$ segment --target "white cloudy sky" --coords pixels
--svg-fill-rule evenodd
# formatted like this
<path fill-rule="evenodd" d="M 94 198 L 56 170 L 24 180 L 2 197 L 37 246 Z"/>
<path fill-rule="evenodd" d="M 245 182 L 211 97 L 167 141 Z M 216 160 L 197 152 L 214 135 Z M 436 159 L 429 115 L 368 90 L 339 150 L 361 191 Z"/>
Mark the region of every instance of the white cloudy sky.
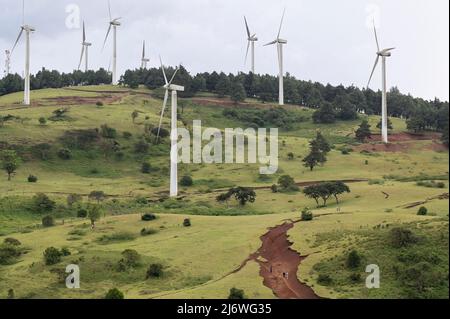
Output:
<path fill-rule="evenodd" d="M 388 62 L 388 80 L 390 86 L 398 86 L 403 92 L 430 99 L 436 97 L 449 100 L 449 0 L 216 0 L 111 0 L 113 15 L 123 17 L 123 25 L 118 32 L 119 72 L 139 66 L 142 41 L 147 41 L 151 65 L 157 65 L 157 58 L 160 53 L 168 65 L 182 62 L 193 73 L 213 70 L 231 72 L 246 70 L 244 63 L 246 40 L 243 15 L 247 15 L 252 30 L 260 39 L 257 48 L 257 72 L 277 74 L 276 48 L 261 46 L 275 38 L 283 8 L 288 7 L 282 37 L 289 41 L 285 51 L 286 71 L 301 79 L 326 83 L 365 86 L 375 58 L 375 44 L 372 30 L 368 29 L 368 23 L 374 15 L 379 27 L 380 42 L 383 47 L 398 47 Z M 77 67 L 81 49 L 81 29 L 67 27 L 66 22 L 70 14 L 65 12 L 69 5 L 74 4 L 80 8 L 81 19 L 86 20 L 89 41 L 93 42 L 90 61 L 93 68 L 108 67 L 112 51 L 111 43 L 101 52 L 102 43 L 108 26 L 107 0 L 26 0 L 26 21 L 38 30 L 32 37 L 32 72 L 43 67 L 65 71 L 70 71 Z M 17 36 L 21 22 L 22 0 L 0 0 L 0 39 L 1 61 L 5 49 L 11 48 Z M 13 56 L 12 71 L 22 73 L 24 47 L 22 42 Z M 373 82 L 373 89 L 379 88 L 381 75 L 379 70 Z"/>

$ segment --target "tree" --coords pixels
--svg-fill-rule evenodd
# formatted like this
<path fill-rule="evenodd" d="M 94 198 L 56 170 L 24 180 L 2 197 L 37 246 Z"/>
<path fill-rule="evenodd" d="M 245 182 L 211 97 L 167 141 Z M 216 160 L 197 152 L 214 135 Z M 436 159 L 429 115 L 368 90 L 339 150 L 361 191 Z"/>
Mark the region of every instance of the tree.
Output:
<path fill-rule="evenodd" d="M 180 181 L 180 185 L 185 187 L 189 187 L 193 185 L 194 184 L 193 180 L 191 176 L 183 176 L 181 180 Z"/>
<path fill-rule="evenodd" d="M 234 287 L 230 289 L 230 291 L 228 299 L 233 300 L 241 300 L 246 299 L 245 295 L 244 290 L 238 289 Z"/>
<path fill-rule="evenodd" d="M 240 102 L 244 102 L 247 96 L 246 97 L 246 92 L 244 87 L 242 83 L 238 81 L 235 81 L 231 86 L 231 100 L 236 104 Z"/>
<path fill-rule="evenodd" d="M 370 129 L 371 127 L 366 119 L 361 124 L 356 132 L 356 138 L 359 142 L 364 143 L 366 140 L 367 139 L 371 137 L 371 131 Z"/>
<path fill-rule="evenodd" d="M 101 209 L 100 205 L 89 205 L 87 211 L 88 209 L 88 218 L 90 219 L 92 227 L 95 227 L 95 223 L 101 218 Z"/>
<path fill-rule="evenodd" d="M 57 249 L 53 247 L 50 247 L 46 249 L 43 254 L 44 256 L 44 260 L 46 265 L 53 265 L 58 264 L 61 260 L 62 255 L 60 251 Z"/>
<path fill-rule="evenodd" d="M 55 226 L 55 221 L 53 217 L 48 215 L 48 216 L 43 217 L 42 220 L 42 226 L 45 227 L 51 227 Z"/>
<path fill-rule="evenodd" d="M 228 202 L 232 196 L 232 193 L 230 192 L 225 193 L 221 194 L 216 197 L 216 201 L 220 203 L 226 203 L 227 209 L 229 206 Z"/>
<path fill-rule="evenodd" d="M 336 113 L 332 104 L 328 102 L 324 102 L 320 108 L 320 109 L 316 111 L 313 115 L 313 119 L 314 123 L 319 124 L 332 124 L 336 122 Z"/>
<path fill-rule="evenodd" d="M 291 152 L 288 153 L 288 158 L 289 160 L 293 160 L 295 156 L 295 154 Z"/>
<path fill-rule="evenodd" d="M 358 118 L 358 114 L 355 105 L 354 105 L 348 101 L 345 101 L 340 107 L 340 109 L 337 116 L 340 120 L 346 121 L 355 120 Z"/>
<path fill-rule="evenodd" d="M 319 150 L 326 155 L 327 154 L 331 151 L 331 146 L 330 144 L 325 138 L 320 131 L 318 131 L 315 139 L 318 145 Z"/>
<path fill-rule="evenodd" d="M 44 117 L 40 117 L 39 120 L 40 125 L 42 125 L 42 126 L 46 124 L 47 122 L 46 118 Z"/>
<path fill-rule="evenodd" d="M 159 278 L 163 276 L 164 274 L 164 267 L 163 265 L 158 263 L 155 263 L 150 265 L 147 271 L 146 278 L 146 279 L 153 278 Z"/>
<path fill-rule="evenodd" d="M 315 200 L 318 207 L 319 207 L 319 200 L 321 196 L 319 189 L 315 186 L 314 185 L 312 186 L 306 187 L 303 191 L 306 196 Z"/>
<path fill-rule="evenodd" d="M 40 193 L 38 193 L 33 197 L 32 202 L 33 210 L 39 213 L 48 213 L 53 211 L 56 206 L 56 203 L 49 198 L 46 194 Z"/>
<path fill-rule="evenodd" d="M 307 207 L 303 209 L 301 215 L 301 220 L 304 221 L 312 221 L 314 217 L 312 211 L 308 208 Z"/>
<path fill-rule="evenodd" d="M 449 126 L 447 123 L 447 125 L 444 129 L 443 134 L 441 138 L 442 143 L 448 147 L 449 147 Z"/>
<path fill-rule="evenodd" d="M 388 118 L 388 130 L 393 130 L 394 128 L 392 122 L 390 118 Z M 377 129 L 382 129 L 382 120 L 380 120 L 377 125 L 377 127 L 376 125 Z"/>
<path fill-rule="evenodd" d="M 352 250 L 354 251 L 351 251 L 347 258 L 346 263 L 347 268 L 351 269 L 355 269 L 361 266 L 361 257 L 357 251 L 356 250 Z"/>
<path fill-rule="evenodd" d="M 106 194 L 102 191 L 93 191 L 88 195 L 89 200 L 96 200 L 98 205 L 101 201 L 102 201 L 106 199 Z"/>
<path fill-rule="evenodd" d="M 425 207 L 420 207 L 420 209 L 418 211 L 418 215 L 421 216 L 426 216 L 428 213 L 428 209 Z"/>
<path fill-rule="evenodd" d="M 77 194 L 69 194 L 67 197 L 66 201 L 69 207 L 73 207 L 73 205 L 77 203 L 82 201 L 82 196 Z"/>
<path fill-rule="evenodd" d="M 335 197 L 337 205 L 338 203 L 339 205 L 339 200 L 338 196 L 345 193 L 349 193 L 351 192 L 349 187 L 344 183 L 339 181 L 340 182 L 337 182 L 329 183 L 329 186 L 331 194 Z"/>
<path fill-rule="evenodd" d="M 114 300 L 118 300 L 123 299 L 125 298 L 123 293 L 119 290 L 116 288 L 112 288 L 114 289 L 110 289 L 105 296 L 105 299 Z"/>
<path fill-rule="evenodd" d="M 135 121 L 139 116 L 139 112 L 136 110 L 132 112 L 131 115 L 133 123 L 135 123 Z"/>
<path fill-rule="evenodd" d="M 320 146 L 318 142 L 314 140 L 310 142 L 310 153 L 303 160 L 305 168 L 306 167 L 310 168 L 311 172 L 317 166 L 321 164 L 324 164 L 327 160 L 325 154 L 320 150 Z"/>
<path fill-rule="evenodd" d="M 5 150 L 0 152 L 0 159 L 2 164 L 2 168 L 5 170 L 8 175 L 8 181 L 11 181 L 12 176 L 14 175 L 19 166 L 20 160 L 20 159 L 14 150 Z"/>
<path fill-rule="evenodd" d="M 230 81 L 227 76 L 223 73 L 220 76 L 219 80 L 215 88 L 216 92 L 220 98 L 222 98 L 226 96 L 229 93 L 230 89 Z"/>
<path fill-rule="evenodd" d="M 283 191 L 299 191 L 299 187 L 296 185 L 295 181 L 292 177 L 288 175 L 284 175 L 279 178 L 278 183 Z"/>
<path fill-rule="evenodd" d="M 254 190 L 250 188 L 242 187 L 238 187 L 234 189 L 233 189 L 232 193 L 233 193 L 236 199 L 240 204 L 242 206 L 246 206 L 247 202 L 254 203 L 256 200 L 256 194 Z"/>

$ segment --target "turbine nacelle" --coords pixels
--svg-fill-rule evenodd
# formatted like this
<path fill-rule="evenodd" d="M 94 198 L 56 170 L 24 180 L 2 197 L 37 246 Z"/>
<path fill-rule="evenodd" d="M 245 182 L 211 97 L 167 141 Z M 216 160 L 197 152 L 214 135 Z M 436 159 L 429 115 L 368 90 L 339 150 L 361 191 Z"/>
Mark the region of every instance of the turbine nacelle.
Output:
<path fill-rule="evenodd" d="M 20 27 L 22 28 L 21 29 L 24 31 L 30 32 L 34 32 L 37 30 L 33 27 L 28 25 L 24 25 Z"/>
<path fill-rule="evenodd" d="M 178 91 L 182 92 L 186 89 L 182 86 L 172 84 L 168 84 L 167 86 L 167 84 L 162 87 L 166 89 L 167 90 L 174 91 Z"/>
<path fill-rule="evenodd" d="M 92 46 L 92 43 L 86 42 L 82 42 L 82 45 L 85 46 Z"/>
<path fill-rule="evenodd" d="M 121 24 L 118 20 L 122 19 L 121 18 L 117 18 L 111 21 L 110 22 L 111 25 L 114 26 L 121 26 Z"/>
<path fill-rule="evenodd" d="M 391 51 L 395 49 L 396 48 L 391 48 L 387 49 L 377 52 L 377 55 L 383 57 L 391 57 L 392 55 Z"/>

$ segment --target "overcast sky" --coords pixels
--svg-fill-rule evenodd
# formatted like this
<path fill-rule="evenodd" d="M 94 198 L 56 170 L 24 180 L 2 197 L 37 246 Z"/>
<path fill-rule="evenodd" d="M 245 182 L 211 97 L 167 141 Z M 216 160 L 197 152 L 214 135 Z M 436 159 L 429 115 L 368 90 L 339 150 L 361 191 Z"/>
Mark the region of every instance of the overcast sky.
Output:
<path fill-rule="evenodd" d="M 228 72 L 247 71 L 249 66 L 243 66 L 247 44 L 243 16 L 247 16 L 252 33 L 256 33 L 260 40 L 256 48 L 256 72 L 261 73 L 277 74 L 276 48 L 262 46 L 276 37 L 283 9 L 288 8 L 281 36 L 289 41 L 285 49 L 285 70 L 300 79 L 316 81 L 324 83 L 365 86 L 375 59 L 376 47 L 373 32 L 368 26 L 374 17 L 378 26 L 381 46 L 397 48 L 388 62 L 388 86 L 399 86 L 402 92 L 429 99 L 436 97 L 449 100 L 449 0 L 215 0 L 111 0 L 113 17 L 123 17 L 118 33 L 118 70 L 122 72 L 127 69 L 139 67 L 143 39 L 146 43 L 151 66 L 158 66 L 157 56 L 161 54 L 166 64 L 182 63 L 193 73 L 212 70 Z M 102 46 L 108 25 L 108 0 L 26 0 L 25 21 L 38 30 L 32 37 L 32 73 L 43 67 L 65 71 L 71 71 L 77 67 L 81 52 L 81 29 L 77 28 L 77 6 L 80 11 L 80 20 L 86 20 L 88 41 L 93 43 L 90 52 L 90 66 L 94 69 L 101 67 L 108 68 L 112 53 L 111 40 L 102 53 Z M 17 36 L 22 19 L 22 0 L 0 0 L 0 44 L 2 67 L 4 59 L 4 50 L 11 48 Z M 23 74 L 24 44 L 22 40 L 12 58 L 12 71 Z M 372 87 L 378 89 L 381 83 L 381 68 L 376 73 Z"/>

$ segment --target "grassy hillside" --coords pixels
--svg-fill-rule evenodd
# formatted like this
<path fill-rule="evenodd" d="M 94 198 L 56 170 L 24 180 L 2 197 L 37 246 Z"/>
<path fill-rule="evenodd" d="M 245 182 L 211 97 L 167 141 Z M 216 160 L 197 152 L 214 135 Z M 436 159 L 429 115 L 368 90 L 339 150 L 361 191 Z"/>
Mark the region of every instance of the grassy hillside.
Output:
<path fill-rule="evenodd" d="M 440 260 L 434 264 L 433 273 L 448 279 L 448 268 L 442 267 L 448 256 L 448 152 L 432 135 L 414 139 L 397 139 L 388 150 L 375 141 L 361 146 L 354 139 L 354 132 L 361 120 L 325 125 L 312 124 L 312 110 L 293 106 L 284 107 L 291 118 L 299 119 L 290 127 L 280 129 L 280 169 L 274 176 L 259 176 L 259 164 L 180 165 L 180 176 L 192 175 L 194 186 L 181 187 L 181 199 L 167 200 L 169 165 L 169 139 L 157 145 L 149 132 L 157 125 L 162 102 L 156 93 L 145 89 L 131 90 L 109 86 L 32 91 L 33 107 L 20 107 L 21 94 L 14 94 L 0 97 L 0 116 L 12 118 L 0 126 L 0 150 L 15 149 L 22 161 L 10 182 L 2 170 L 0 182 L 0 243 L 9 236 L 21 241 L 19 256 L 0 266 L 0 298 L 5 298 L 9 289 L 13 289 L 17 298 L 102 298 L 109 289 L 117 286 L 129 298 L 226 298 L 231 287 L 243 288 L 249 298 L 273 298 L 274 292 L 263 284 L 259 264 L 252 259 L 242 267 L 243 262 L 261 246 L 260 238 L 268 229 L 289 220 L 298 221 L 302 208 L 311 207 L 316 218 L 310 222 L 299 222 L 288 232 L 294 250 L 307 257 L 299 267 L 298 278 L 313 288 L 319 296 L 331 298 L 401 298 L 410 296 L 411 289 L 391 271 L 399 252 L 385 244 L 390 232 L 384 225 L 412 228 L 423 241 L 408 250 L 418 251 L 417 263 L 430 257 L 419 253 L 433 246 Z M 226 116 L 225 110 L 235 109 L 258 115 L 274 106 L 251 101 L 235 107 L 228 102 L 209 95 L 180 100 L 180 126 L 192 127 L 192 121 L 201 119 L 204 127 L 228 128 L 247 127 L 247 119 Z M 340 206 L 330 199 L 327 207 L 315 209 L 316 203 L 301 192 L 273 193 L 269 187 L 285 174 L 291 175 L 303 190 L 305 181 L 359 180 L 348 184 L 352 192 L 342 196 Z M 382 268 L 389 268 L 378 291 L 366 291 L 363 282 L 348 282 L 349 273 L 342 264 L 350 249 L 358 249 L 366 262 L 379 263 Z M 302 159 L 307 155 L 309 140 L 315 136 L 318 129 L 334 145 L 326 164 L 312 171 L 302 166 Z M 77 212 L 90 202 L 87 196 L 93 191 L 102 191 L 108 196 L 102 203 L 103 215 L 95 230 L 91 230 L 88 219 L 77 218 Z M 216 202 L 216 195 L 233 186 L 256 187 L 256 202 L 242 207 L 232 200 L 228 205 Z M 101 137 L 85 147 L 68 147 L 67 133 L 99 129 L 105 124 L 116 131 L 113 138 Z M 67 289 L 61 280 L 63 268 L 70 263 L 80 264 L 83 289 L 72 291 Z M 50 246 L 69 249 L 71 254 L 55 265 L 45 266 L 43 251 Z M 117 270 L 124 249 L 134 249 L 141 255 L 141 263 L 132 269 Z M 33 197 L 38 193 L 45 193 L 57 204 L 52 211 L 38 213 Z M 148 266 L 157 262 L 164 266 L 164 275 L 158 279 L 145 279 Z M 445 296 L 445 287 L 431 285 L 429 295 L 422 294 L 415 297 Z M 41 218 L 50 213 L 56 220 L 56 226 L 42 229 Z M 407 127 L 402 119 L 392 119 L 395 134 L 401 135 Z M 66 202 L 68 194 L 81 194 L 82 202 L 71 207 Z M 155 213 L 159 218 L 152 222 L 141 222 L 140 213 Z M 320 274 L 330 276 L 334 281 L 326 286 L 317 281 Z M 71 159 L 62 159 L 58 154 L 63 149 L 70 149 Z M 417 216 L 420 206 L 427 206 L 428 216 Z M 138 153 L 137 145 L 144 140 L 149 148 Z M 140 236 L 142 228 L 153 229 L 150 236 Z M 55 118 L 54 111 L 66 109 L 63 118 Z M 368 118 L 374 129 L 380 118 L 375 116 Z M 152 164 L 148 173 L 142 173 L 142 163 Z M 191 218 L 192 227 L 183 227 L 184 218 Z M 30 174 L 39 178 L 36 183 L 27 182 Z M 168 111 L 163 126 L 169 128 Z M 432 228 L 447 236 L 437 237 Z M 38 122 L 41 117 L 47 118 L 45 124 Z M 132 115 L 134 111 L 139 115 L 133 122 Z M 43 154 L 42 143 L 49 145 Z M 110 150 L 112 142 L 119 149 Z"/>

